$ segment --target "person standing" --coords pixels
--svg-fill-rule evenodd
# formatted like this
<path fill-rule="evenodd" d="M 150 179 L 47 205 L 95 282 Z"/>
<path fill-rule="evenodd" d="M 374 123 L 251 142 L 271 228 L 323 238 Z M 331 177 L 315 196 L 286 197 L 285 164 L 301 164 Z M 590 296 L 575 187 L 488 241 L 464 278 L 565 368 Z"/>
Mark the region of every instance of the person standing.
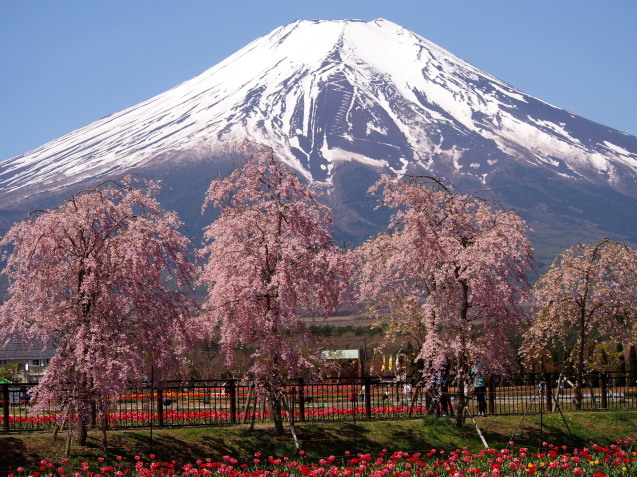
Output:
<path fill-rule="evenodd" d="M 412 394 L 412 387 L 409 383 L 405 383 L 403 387 L 403 391 L 405 398 L 408 404 L 411 400 Z"/>
<path fill-rule="evenodd" d="M 481 371 L 481 365 L 479 361 L 478 361 L 470 372 L 470 376 L 472 376 L 473 382 L 473 391 L 477 401 L 478 405 L 478 417 L 486 417 L 486 382 L 483 375 Z"/>
<path fill-rule="evenodd" d="M 439 399 L 441 412 L 443 417 L 447 417 L 451 411 L 451 405 L 449 396 L 448 391 L 448 382 L 447 382 L 449 371 L 449 362 L 446 357 L 440 372 L 439 385 L 440 383 L 439 394 Z"/>

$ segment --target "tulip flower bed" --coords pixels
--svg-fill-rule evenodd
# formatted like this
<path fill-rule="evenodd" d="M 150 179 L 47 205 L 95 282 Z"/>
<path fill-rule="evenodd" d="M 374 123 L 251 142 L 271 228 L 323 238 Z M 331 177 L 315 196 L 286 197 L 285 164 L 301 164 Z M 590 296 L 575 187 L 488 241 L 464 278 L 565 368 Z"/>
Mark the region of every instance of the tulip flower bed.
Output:
<path fill-rule="evenodd" d="M 448 452 L 436 449 L 421 452 L 383 451 L 375 454 L 361 453 L 321 459 L 311 459 L 302 451 L 292 457 L 266 457 L 257 452 L 252 457 L 239 459 L 227 455 L 217 460 L 208 458 L 191 463 L 179 463 L 174 460 L 162 460 L 151 454 L 147 459 L 136 455 L 129 463 L 119 456 L 106 459 L 100 457 L 94 462 L 84 462 L 74 467 L 64 458 L 59 464 L 43 460 L 37 469 L 18 468 L 7 477 L 82 477 L 139 476 L 143 477 L 160 476 L 185 476 L 194 477 L 220 475 L 235 477 L 279 476 L 284 477 L 304 476 L 375 477 L 439 476 L 460 477 L 478 476 L 482 477 L 529 476 L 575 476 L 604 477 L 637 475 L 637 456 L 632 439 L 626 439 L 609 446 L 601 446 L 591 442 L 587 448 L 570 450 L 566 447 L 544 443 L 541 449 L 534 451 L 524 448 L 517 448 L 510 442 L 510 448 L 500 450 L 488 449 L 476 453 L 464 448 Z"/>
<path fill-rule="evenodd" d="M 231 416 L 229 410 L 194 410 L 179 411 L 175 410 L 167 410 L 163 412 L 164 425 L 191 425 L 226 424 L 231 422 Z M 112 427 L 122 428 L 131 427 L 144 427 L 151 425 L 151 419 L 156 426 L 159 418 L 156 412 L 140 411 L 110 413 L 109 422 Z M 346 419 L 351 419 L 356 415 L 364 417 L 366 410 L 363 406 L 344 408 L 317 408 L 305 410 L 305 418 L 309 420 Z M 48 414 L 44 415 L 22 416 L 10 416 L 9 420 L 11 429 L 18 430 L 43 430 L 53 428 L 56 422 L 56 414 Z M 426 409 L 422 406 L 407 406 L 397 405 L 391 406 L 372 407 L 371 412 L 373 416 L 381 419 L 399 416 L 416 415 L 426 414 Z M 270 412 L 254 412 L 254 418 L 258 420 L 270 418 Z M 236 416 L 237 421 L 243 420 L 244 414 L 239 411 Z M 295 411 L 295 416 L 298 420 L 300 416 L 300 411 Z M 252 413 L 248 413 L 246 419 L 252 419 Z M 4 417 L 0 416 L 0 425 Z"/>
<path fill-rule="evenodd" d="M 163 391 L 162 396 L 166 398 L 176 399 L 181 398 L 205 398 L 211 396 L 228 396 L 228 392 L 222 387 L 212 388 L 196 388 L 186 391 L 179 392 L 170 390 Z M 347 397 L 353 392 L 360 392 L 360 386 L 339 385 L 336 389 L 334 385 L 322 390 L 320 385 L 315 385 L 307 388 L 311 388 L 311 395 L 316 398 L 325 397 Z M 157 398 L 157 392 L 138 392 L 121 395 L 119 400 L 126 401 L 146 401 Z M 247 397 L 249 394 L 248 389 L 244 387 L 237 388 L 236 395 L 240 397 Z"/>
<path fill-rule="evenodd" d="M 109 425 L 114 428 L 137 428 L 151 426 L 194 426 L 228 424 L 242 421 L 247 410 L 249 420 L 255 412 L 255 419 L 262 420 L 270 417 L 266 409 L 264 393 L 238 381 L 208 380 L 187 384 L 173 382 L 160 390 L 150 387 L 132 387 L 114 400 L 116 406 L 109 415 Z M 424 415 L 428 396 L 422 388 L 415 388 L 411 396 L 406 396 L 401 386 L 394 382 L 374 382 L 366 389 L 362 380 L 357 382 L 338 380 L 304 384 L 296 379 L 284 390 L 298 420 L 319 421 L 363 419 L 382 419 Z M 553 403 L 547 404 L 548 395 L 538 394 L 538 375 L 534 375 L 523 384 L 501 383 L 488 395 L 490 414 L 498 415 L 532 413 L 555 408 Z M 31 431 L 52 429 L 55 424 L 58 405 L 52 401 L 49 410 L 38 415 L 31 413 L 31 403 L 25 399 L 30 385 L 11 385 L 9 397 L 4 409 L 5 413 L 0 413 L 0 428 L 9 431 Z M 610 382 L 615 383 L 602 393 L 600 388 L 588 386 L 581 409 L 630 410 L 637 409 L 637 388 L 617 385 L 624 380 L 628 382 L 627 376 L 617 375 Z M 573 391 L 569 388 L 552 397 L 558 398 L 560 410 L 574 410 Z M 469 397 L 469 411 L 476 414 L 476 399 Z M 449 388 L 449 394 L 455 406 L 454 388 Z M 8 416 L 9 421 L 6 429 L 3 414 Z M 366 407 L 366 400 L 370 401 L 370 408 Z M 304 411 L 301 417 L 301 405 Z"/>

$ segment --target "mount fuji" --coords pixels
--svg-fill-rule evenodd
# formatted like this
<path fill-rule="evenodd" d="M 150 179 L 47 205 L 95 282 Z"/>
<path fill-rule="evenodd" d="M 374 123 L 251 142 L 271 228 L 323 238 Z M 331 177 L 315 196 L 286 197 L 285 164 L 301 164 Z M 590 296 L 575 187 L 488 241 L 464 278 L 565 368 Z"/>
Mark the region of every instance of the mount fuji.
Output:
<path fill-rule="evenodd" d="M 210 219 L 199 214 L 205 188 L 220 171 L 227 170 L 237 158 L 233 145 L 246 140 L 272 147 L 276 156 L 316 188 L 324 191 L 323 199 L 335 209 L 336 236 L 357 243 L 387 224 L 388 211 L 374 211 L 377 199 L 366 195 L 366 189 L 382 173 L 430 174 L 448 181 L 464 192 L 479 192 L 519 211 L 535 229 L 533 239 L 540 265 L 574 242 L 592 240 L 605 236 L 637 244 L 637 137 L 594 123 L 522 92 L 467 63 L 420 36 L 386 20 L 299 21 L 279 28 L 256 40 L 212 68 L 158 96 L 69 133 L 22 155 L 0 162 L 0 228 L 5 229 L 32 209 L 55 206 L 66 196 L 103 180 L 134 172 L 162 179 L 172 188 L 161 199 L 165 207 L 177 210 L 195 236 Z"/>

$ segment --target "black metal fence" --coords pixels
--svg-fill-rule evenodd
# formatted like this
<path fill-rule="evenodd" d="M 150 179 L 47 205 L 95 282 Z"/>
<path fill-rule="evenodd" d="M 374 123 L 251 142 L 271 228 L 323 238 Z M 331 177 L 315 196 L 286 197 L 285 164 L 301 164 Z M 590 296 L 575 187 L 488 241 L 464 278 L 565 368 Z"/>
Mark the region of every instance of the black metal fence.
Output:
<path fill-rule="evenodd" d="M 261 389 L 237 380 L 208 380 L 187 382 L 170 382 L 160 388 L 149 386 L 132 387 L 116 399 L 116 406 L 108 417 L 109 428 L 120 428 L 213 425 L 229 425 L 270 420 L 270 413 L 266 393 Z M 284 389 L 285 400 L 296 421 L 410 418 L 436 412 L 440 399 L 439 393 L 429 391 L 420 386 L 406 387 L 393 379 L 368 379 L 330 379 L 319 382 L 305 382 L 301 379 L 292 381 Z M 487 391 L 487 411 L 491 414 L 512 414 L 550 412 L 576 409 L 574 384 L 572 379 L 563 379 L 558 375 L 527 374 L 516 376 L 491 378 Z M 586 379 L 581 406 L 582 410 L 637 410 L 637 384 L 632 376 L 624 374 L 590 374 Z M 32 412 L 28 391 L 31 385 L 15 384 L 2 384 L 2 412 L 0 431 L 52 429 L 56 424 L 60 406 L 52 402 L 40 414 Z M 451 385 L 447 392 L 453 411 L 457 389 Z M 469 394 L 468 413 L 476 413 L 476 399 Z"/>

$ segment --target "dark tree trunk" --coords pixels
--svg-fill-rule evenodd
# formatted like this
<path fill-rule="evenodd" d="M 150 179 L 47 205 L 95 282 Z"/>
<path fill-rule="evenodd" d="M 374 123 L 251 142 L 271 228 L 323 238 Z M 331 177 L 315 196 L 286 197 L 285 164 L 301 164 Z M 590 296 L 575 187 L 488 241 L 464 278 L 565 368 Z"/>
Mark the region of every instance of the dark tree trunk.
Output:
<path fill-rule="evenodd" d="M 78 436 L 78 444 L 81 446 L 85 446 L 87 441 L 88 432 L 88 428 L 87 424 L 85 420 L 81 415 L 78 421 L 78 426 L 77 430 Z"/>
<path fill-rule="evenodd" d="M 465 389 L 466 379 L 467 357 L 465 353 L 466 347 L 466 336 L 462 335 L 462 350 L 460 353 L 457 366 L 459 371 L 457 378 L 457 397 L 458 401 L 455 418 L 455 427 L 459 429 L 463 427 L 464 423 L 466 403 Z M 458 280 L 462 288 L 462 300 L 461 315 L 460 317 L 463 323 L 468 323 L 469 299 L 469 287 L 466 280 Z M 456 277 L 459 277 L 459 269 L 456 269 Z"/>
<path fill-rule="evenodd" d="M 464 417 L 466 405 L 466 399 L 464 387 L 464 378 L 462 382 L 458 383 L 457 392 L 457 403 L 455 411 L 455 427 L 459 429 L 464 427 Z"/>
<path fill-rule="evenodd" d="M 109 416 L 108 409 L 102 409 L 100 420 L 100 426 L 102 433 L 102 442 L 103 449 L 106 453 L 108 449 L 108 436 L 107 432 L 109 425 Z"/>
<path fill-rule="evenodd" d="M 281 397 L 275 392 L 270 393 L 270 397 L 272 412 L 272 416 L 277 434 L 282 435 L 284 434 L 284 428 L 282 416 L 282 408 Z"/>
<path fill-rule="evenodd" d="M 585 326 L 586 320 L 585 309 L 583 306 L 580 312 L 580 323 L 578 345 L 576 361 L 576 370 L 575 395 L 575 405 L 576 409 L 581 410 L 583 401 L 584 375 L 584 362 L 585 336 L 586 331 Z"/>

